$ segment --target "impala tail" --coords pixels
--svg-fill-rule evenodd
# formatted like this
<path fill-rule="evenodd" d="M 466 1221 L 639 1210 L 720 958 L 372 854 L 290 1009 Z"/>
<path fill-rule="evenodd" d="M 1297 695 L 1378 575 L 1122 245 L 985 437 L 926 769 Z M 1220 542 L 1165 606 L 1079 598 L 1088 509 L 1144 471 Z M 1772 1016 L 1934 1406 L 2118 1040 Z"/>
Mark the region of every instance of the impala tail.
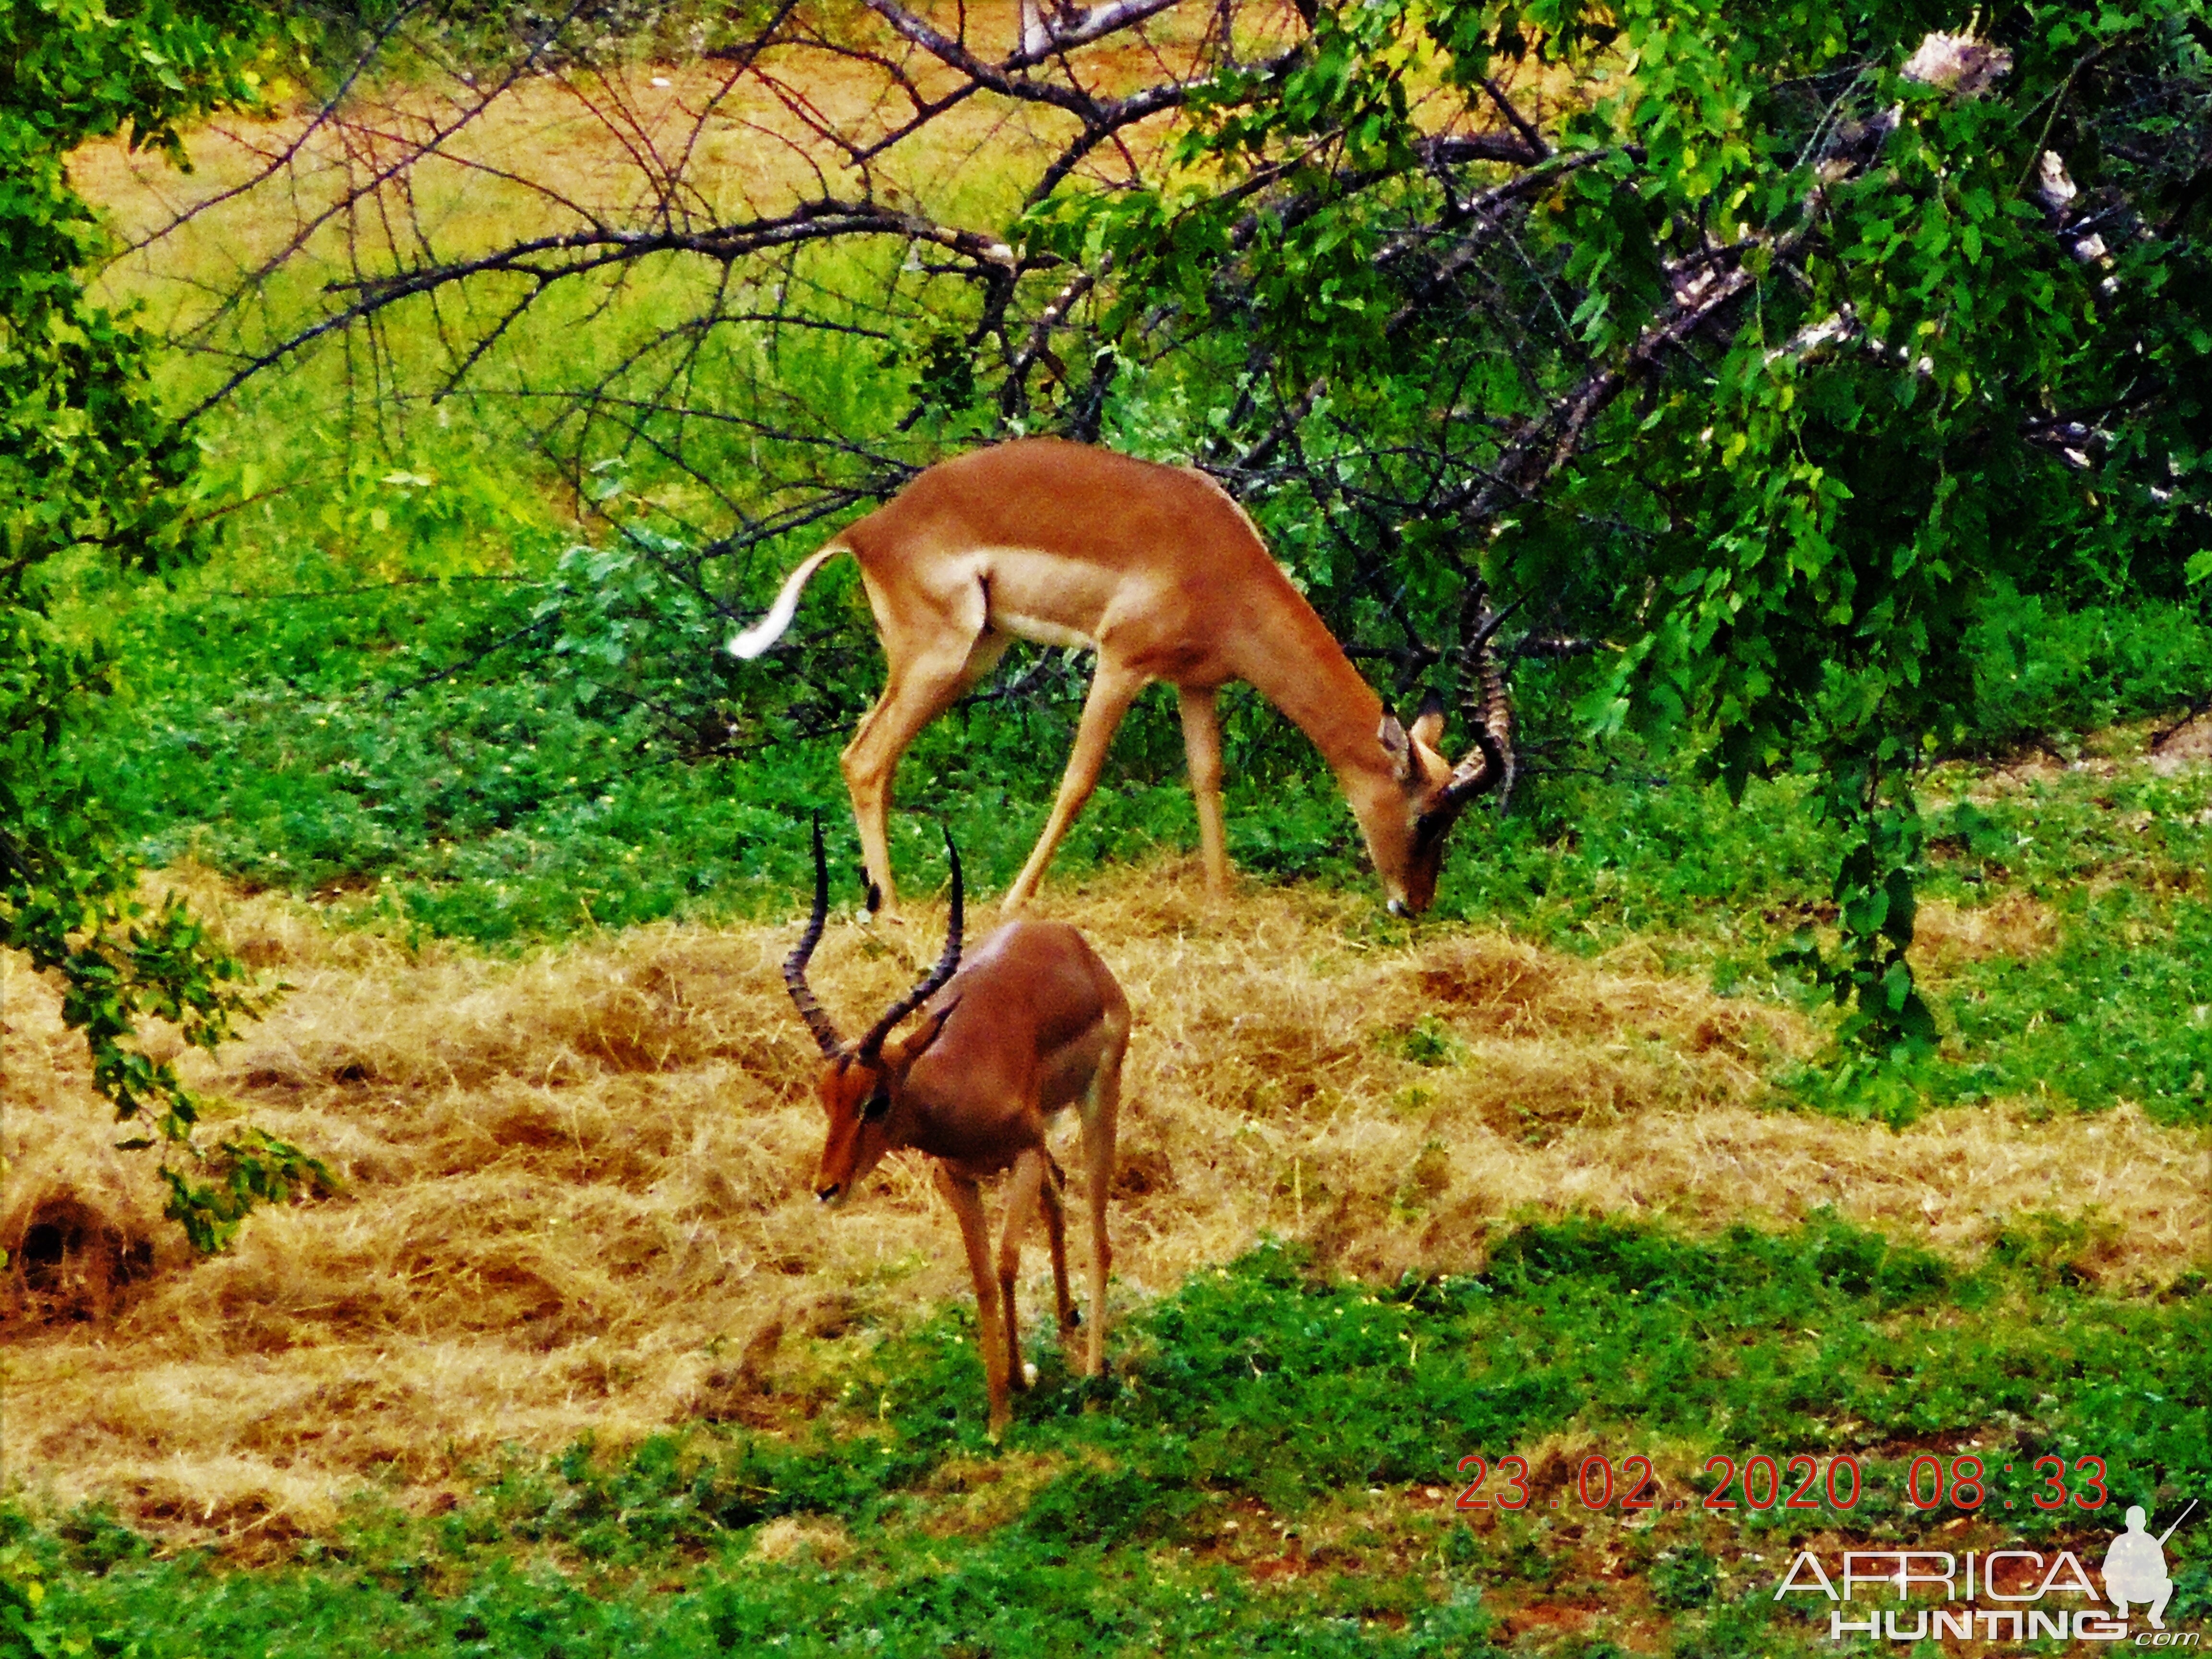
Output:
<path fill-rule="evenodd" d="M 750 659 L 760 656 L 782 635 L 792 623 L 804 587 L 821 566 L 836 555 L 847 550 L 842 541 L 833 541 L 794 568 L 782 586 L 770 608 L 759 623 L 735 635 L 729 642 L 728 650 L 739 659 Z"/>

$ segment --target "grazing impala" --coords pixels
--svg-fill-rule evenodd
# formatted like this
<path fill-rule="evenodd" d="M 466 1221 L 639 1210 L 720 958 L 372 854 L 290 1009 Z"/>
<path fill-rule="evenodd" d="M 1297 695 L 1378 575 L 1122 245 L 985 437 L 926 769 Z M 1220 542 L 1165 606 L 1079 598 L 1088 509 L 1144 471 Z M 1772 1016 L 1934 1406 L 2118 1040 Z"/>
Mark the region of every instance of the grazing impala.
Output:
<path fill-rule="evenodd" d="M 1336 772 L 1396 914 L 1418 913 L 1432 901 L 1447 832 L 1471 799 L 1504 778 L 1510 732 L 1497 676 L 1485 665 L 1486 704 L 1475 723 L 1474 748 L 1455 767 L 1438 752 L 1443 715 L 1432 705 L 1407 730 L 1358 672 L 1231 498 L 1206 476 L 1062 441 L 1013 441 L 933 465 L 884 507 L 851 526 L 793 570 L 763 621 L 730 642 L 735 655 L 757 657 L 790 626 L 803 586 L 828 560 L 848 550 L 856 557 L 888 663 L 887 687 L 842 757 L 874 899 L 896 911 L 886 830 L 892 774 L 915 734 L 992 669 L 1014 638 L 1097 648 L 1097 663 L 1071 758 L 1044 832 L 1004 902 L 1017 908 L 1032 897 L 1065 831 L 1093 790 L 1112 736 L 1136 695 L 1155 679 L 1176 685 L 1208 883 L 1218 892 L 1227 885 L 1217 692 L 1231 679 L 1250 683 L 1306 732 Z"/>
<path fill-rule="evenodd" d="M 1130 1009 L 1117 981 L 1079 933 L 1066 924 L 1019 920 L 993 933 L 962 966 L 963 884 L 958 854 L 947 836 L 952 880 L 948 942 L 937 967 L 892 1006 L 857 1044 L 843 1043 L 807 986 L 805 969 L 825 928 L 828 881 L 819 820 L 814 824 L 815 896 L 809 927 L 783 968 L 790 994 L 826 1058 L 817 1090 L 830 1121 L 815 1187 L 822 1203 L 842 1205 L 887 1152 L 910 1147 L 934 1159 L 934 1181 L 957 1218 L 974 1283 L 994 1438 L 1010 1420 L 1009 1389 L 1026 1386 L 1014 1305 L 1020 1246 L 1033 1212 L 1042 1207 L 1050 1249 L 1061 1346 L 1068 1348 L 1079 1322 L 1067 1283 L 1061 1172 L 1044 1143 L 1048 1120 L 1072 1103 L 1079 1113 L 1091 1236 L 1091 1318 L 1085 1371 L 1096 1376 L 1103 1369 L 1106 1279 L 1110 1259 L 1104 1206 L 1114 1168 L 1121 1072 L 1130 1029 Z M 1011 1166 L 1014 1175 L 994 1278 L 979 1181 Z M 891 1040 L 893 1028 L 918 1009 L 924 1018 L 907 1037 Z"/>

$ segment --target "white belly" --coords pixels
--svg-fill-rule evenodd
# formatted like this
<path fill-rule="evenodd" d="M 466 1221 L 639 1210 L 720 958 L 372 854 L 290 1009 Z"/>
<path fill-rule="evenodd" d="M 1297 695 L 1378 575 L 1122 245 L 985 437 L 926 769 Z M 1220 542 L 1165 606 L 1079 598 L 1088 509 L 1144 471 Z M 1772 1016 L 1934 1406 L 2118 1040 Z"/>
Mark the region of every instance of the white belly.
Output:
<path fill-rule="evenodd" d="M 989 618 L 993 625 L 1002 631 L 1036 643 L 1096 650 L 1097 641 L 1082 630 L 1048 619 L 1021 614 L 994 606 Z"/>
<path fill-rule="evenodd" d="M 1041 645 L 1097 649 L 1096 621 L 1111 596 L 1112 579 L 1096 567 L 1030 548 L 1005 547 L 985 550 L 974 556 L 976 569 L 989 594 L 989 623 L 999 630 Z"/>

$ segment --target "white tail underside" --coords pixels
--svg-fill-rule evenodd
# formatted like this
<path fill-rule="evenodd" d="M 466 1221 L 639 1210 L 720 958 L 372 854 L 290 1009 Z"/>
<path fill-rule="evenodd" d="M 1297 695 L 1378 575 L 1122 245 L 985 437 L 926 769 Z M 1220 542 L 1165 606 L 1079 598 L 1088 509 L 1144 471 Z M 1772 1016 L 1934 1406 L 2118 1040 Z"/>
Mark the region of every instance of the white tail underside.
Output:
<path fill-rule="evenodd" d="M 842 543 L 831 543 L 793 569 L 761 622 L 733 636 L 727 647 L 732 654 L 745 660 L 758 657 L 781 637 L 793 621 L 803 588 L 817 570 L 832 556 L 847 550 Z"/>

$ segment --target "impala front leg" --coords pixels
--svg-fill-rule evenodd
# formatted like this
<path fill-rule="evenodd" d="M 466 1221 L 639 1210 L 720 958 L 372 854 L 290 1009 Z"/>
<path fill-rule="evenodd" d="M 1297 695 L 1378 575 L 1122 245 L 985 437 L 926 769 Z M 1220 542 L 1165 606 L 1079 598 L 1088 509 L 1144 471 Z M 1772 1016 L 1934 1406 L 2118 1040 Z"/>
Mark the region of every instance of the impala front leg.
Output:
<path fill-rule="evenodd" d="M 863 562 L 863 580 L 885 653 L 888 676 L 884 690 L 841 757 L 871 888 L 871 910 L 879 908 L 884 921 L 899 920 L 888 844 L 888 820 L 893 779 L 901 758 L 919 732 L 992 669 L 1012 640 L 988 627 L 988 594 L 979 584 L 937 596 L 882 584 Z"/>
<path fill-rule="evenodd" d="M 1048 822 L 1029 860 L 1002 902 L 1002 908 L 1010 911 L 1024 906 L 1034 895 L 1062 836 L 1093 791 L 1114 734 L 1131 703 L 1149 681 L 1149 677 L 1111 661 L 1103 653 L 1080 719 L 1076 742 Z"/>
<path fill-rule="evenodd" d="M 1217 896 L 1227 892 L 1229 872 L 1220 794 L 1223 770 L 1216 688 L 1177 688 L 1188 758 L 1189 777 L 1199 825 L 1202 856 L 1209 891 Z"/>
<path fill-rule="evenodd" d="M 963 641 L 958 660 L 949 656 L 895 669 L 882 698 L 863 720 L 855 736 L 840 757 L 853 806 L 870 888 L 870 908 L 888 921 L 898 921 L 897 902 L 888 848 L 888 819 L 892 783 L 900 758 L 919 732 L 959 696 L 966 652 Z"/>
<path fill-rule="evenodd" d="M 993 1440 L 1000 1437 L 1011 1419 L 1006 1344 L 1000 1334 L 1000 1291 L 993 1273 L 988 1229 L 979 1186 L 975 1179 L 956 1173 L 951 1166 L 939 1162 L 934 1167 L 935 1183 L 953 1211 L 962 1235 L 977 1300 L 978 1336 L 985 1368 L 989 1403 L 989 1431 Z"/>

